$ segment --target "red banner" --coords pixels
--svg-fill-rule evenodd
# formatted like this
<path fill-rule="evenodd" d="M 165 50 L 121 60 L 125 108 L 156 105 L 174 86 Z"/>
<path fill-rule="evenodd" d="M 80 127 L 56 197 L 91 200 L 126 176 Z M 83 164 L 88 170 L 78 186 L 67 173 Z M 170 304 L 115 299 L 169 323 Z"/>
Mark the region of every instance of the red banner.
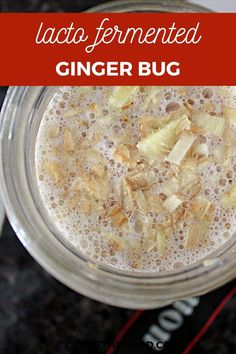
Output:
<path fill-rule="evenodd" d="M 235 31 L 236 14 L 79 14 L 53 14 L 0 14 L 0 38 L 1 50 L 0 85 L 236 85 L 236 68 Z"/>

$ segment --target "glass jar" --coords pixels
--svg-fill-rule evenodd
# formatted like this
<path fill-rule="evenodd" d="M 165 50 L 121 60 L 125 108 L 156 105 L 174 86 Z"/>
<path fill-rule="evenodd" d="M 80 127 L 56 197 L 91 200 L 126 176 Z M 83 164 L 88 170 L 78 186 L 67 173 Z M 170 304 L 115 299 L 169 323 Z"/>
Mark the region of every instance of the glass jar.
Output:
<path fill-rule="evenodd" d="M 120 0 L 116 1 L 112 1 L 93 7 L 86 12 L 147 12 L 157 12 L 161 13 L 172 12 L 182 13 L 187 12 L 185 13 L 200 12 L 211 12 L 210 10 L 204 7 L 197 5 L 188 3 L 188 0 Z"/>
<path fill-rule="evenodd" d="M 121 271 L 105 265 L 96 265 L 92 263 L 85 256 L 66 244 L 47 216 L 39 196 L 35 172 L 34 159 L 35 143 L 38 130 L 45 108 L 56 91 L 56 87 L 44 87 L 13 87 L 9 88 L 1 113 L 0 140 L 0 158 L 1 162 L 0 173 L 2 194 L 8 217 L 18 237 L 33 257 L 53 276 L 69 287 L 82 294 L 105 303 L 122 307 L 147 309 L 163 306 L 176 300 L 205 293 L 229 281 L 235 277 L 236 261 L 236 241 L 234 236 L 213 255 L 186 268 L 157 274 Z M 96 11 L 130 11 L 164 11 L 177 10 L 200 11 L 200 8 L 192 5 L 180 6 L 181 1 L 171 2 L 171 8 L 165 7 L 166 1 L 140 1 L 135 0 L 101 5 Z"/>

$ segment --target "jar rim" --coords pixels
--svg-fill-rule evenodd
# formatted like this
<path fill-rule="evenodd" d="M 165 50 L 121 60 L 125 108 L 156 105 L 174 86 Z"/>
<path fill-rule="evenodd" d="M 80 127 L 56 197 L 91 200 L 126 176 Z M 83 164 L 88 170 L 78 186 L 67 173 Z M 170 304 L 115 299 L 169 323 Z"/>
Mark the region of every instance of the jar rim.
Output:
<path fill-rule="evenodd" d="M 207 8 L 200 5 L 194 4 L 184 0 L 116 0 L 112 1 L 109 1 L 90 8 L 84 12 L 99 12 L 103 13 L 110 12 L 114 13 L 135 12 L 156 12 L 160 11 L 165 12 L 200 12 L 198 13 L 205 12 L 214 12 Z"/>

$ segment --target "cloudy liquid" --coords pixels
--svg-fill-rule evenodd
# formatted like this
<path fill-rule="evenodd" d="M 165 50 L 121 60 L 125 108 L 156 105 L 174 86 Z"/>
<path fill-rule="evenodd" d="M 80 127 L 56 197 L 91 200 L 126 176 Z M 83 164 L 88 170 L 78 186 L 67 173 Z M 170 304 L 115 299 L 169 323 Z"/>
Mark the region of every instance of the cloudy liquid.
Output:
<path fill-rule="evenodd" d="M 114 227 L 109 219 L 103 217 L 104 213 L 97 210 L 95 204 L 89 213 L 82 213 L 75 200 L 70 189 L 79 173 L 80 152 L 90 147 L 101 153 L 104 159 L 110 187 L 108 200 L 106 205 L 108 209 L 117 198 L 118 190 L 123 177 L 128 173 L 128 167 L 114 159 L 114 150 L 120 142 L 125 140 L 127 131 L 129 131 L 129 143 L 135 144 L 138 138 L 139 131 L 138 118 L 144 115 L 150 115 L 157 118 L 187 103 L 191 105 L 196 109 L 212 106 L 215 114 L 221 114 L 222 105 L 236 107 L 236 90 L 228 88 L 211 88 L 211 90 L 201 87 L 189 88 L 167 87 L 161 89 L 153 100 L 148 99 L 149 92 L 145 87 L 140 89 L 133 99 L 132 105 L 124 110 L 117 109 L 108 104 L 111 95 L 114 87 L 95 87 L 91 88 L 69 87 L 60 87 L 52 98 L 42 118 L 36 142 L 35 159 L 36 171 L 39 190 L 42 201 L 51 221 L 66 242 L 95 262 L 101 262 L 119 269 L 128 270 L 158 272 L 171 270 L 189 265 L 211 254 L 224 244 L 236 230 L 236 216 L 235 209 L 225 210 L 221 207 L 220 196 L 227 191 L 236 179 L 236 156 L 232 156 L 231 164 L 228 169 L 215 162 L 203 169 L 200 176 L 202 193 L 215 205 L 214 215 L 206 236 L 196 248 L 186 249 L 186 229 L 177 225 L 166 241 L 166 251 L 161 255 L 155 248 L 148 251 L 142 240 L 146 236 L 135 227 L 135 213 L 131 214 L 125 228 Z M 45 161 L 60 163 L 63 167 L 66 177 L 63 183 L 58 184 L 45 172 L 44 165 Z M 62 154 L 60 148 L 63 143 L 63 131 L 65 127 L 71 130 L 76 146 L 76 153 Z M 157 195 L 161 193 L 162 186 L 168 178 L 168 172 L 162 168 L 155 168 L 157 183 L 152 190 Z M 128 242 L 129 246 L 119 249 L 114 248 L 109 244 L 106 235 L 112 235 Z M 220 139 L 207 135 L 206 140 L 210 153 L 225 142 Z M 150 213 L 149 218 L 154 223 L 162 223 L 161 215 Z M 139 247 L 132 247 L 132 240 L 140 241 Z M 83 168 L 88 170 L 92 167 L 84 163 Z"/>

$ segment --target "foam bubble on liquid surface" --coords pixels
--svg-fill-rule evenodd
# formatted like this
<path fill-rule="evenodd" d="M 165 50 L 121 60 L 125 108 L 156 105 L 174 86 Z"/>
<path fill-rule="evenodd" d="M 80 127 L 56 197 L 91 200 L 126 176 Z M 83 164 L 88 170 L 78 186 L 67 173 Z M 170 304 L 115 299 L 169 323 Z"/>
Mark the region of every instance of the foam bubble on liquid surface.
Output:
<path fill-rule="evenodd" d="M 127 172 L 127 167 L 114 160 L 114 147 L 119 141 L 119 137 L 124 136 L 128 125 L 128 129 L 132 130 L 132 139 L 136 140 L 138 132 L 138 117 L 147 114 L 156 116 L 165 114 L 177 109 L 184 103 L 197 109 L 210 104 L 214 106 L 214 114 L 220 114 L 223 105 L 236 106 L 236 90 L 232 88 L 213 88 L 197 87 L 187 88 L 165 87 L 157 97 L 153 96 L 153 104 L 146 105 L 147 95 L 145 88 L 141 88 L 132 105 L 125 113 L 130 117 L 128 124 L 123 118 L 124 114 L 108 105 L 108 99 L 113 89 L 112 87 L 95 87 L 91 88 L 63 87 L 58 90 L 51 100 L 42 118 L 36 142 L 35 161 L 39 189 L 43 204 L 53 222 L 63 238 L 77 249 L 95 261 L 101 262 L 123 270 L 152 271 L 167 271 L 189 265 L 209 255 L 226 242 L 236 230 L 236 216 L 234 211 L 226 213 L 219 203 L 219 196 L 230 188 L 231 183 L 236 180 L 236 158 L 232 159 L 231 169 L 225 173 L 220 165 L 214 163 L 204 169 L 201 175 L 201 186 L 207 198 L 215 204 L 215 215 L 208 232 L 207 236 L 199 246 L 192 250 L 187 249 L 184 247 L 187 230 L 177 228 L 166 244 L 167 251 L 165 255 L 161 257 L 154 249 L 148 253 L 146 249 L 126 248 L 121 251 L 115 251 L 109 247 L 103 235 L 110 234 L 120 237 L 121 230 L 114 228 L 109 220 L 100 217 L 99 213 L 95 210 L 89 215 L 83 215 L 76 206 L 69 205 L 66 199 L 62 197 L 61 187 L 56 185 L 42 168 L 44 161 L 60 161 L 60 157 L 53 153 L 56 147 L 62 145 L 62 136 L 60 132 L 66 127 L 72 131 L 78 143 L 85 142 L 94 137 L 98 132 L 103 138 L 99 141 L 94 141 L 92 146 L 104 156 L 107 168 L 110 173 L 109 180 L 112 186 L 112 195 L 116 196 L 116 188 L 120 185 L 122 178 Z M 80 156 L 68 156 L 70 160 L 65 168 L 68 175 L 67 182 L 63 187 L 67 192 L 77 174 L 77 163 Z M 140 239 L 140 233 L 136 230 L 134 221 L 130 217 L 128 231 L 122 233 L 122 239 Z M 223 142 L 211 137 L 207 137 L 207 143 L 210 151 Z M 162 183 L 166 180 L 166 172 L 160 169 L 156 174 L 157 179 Z M 52 139 L 48 133 L 53 128 L 57 129 L 58 136 Z M 161 216 L 152 215 L 154 223 Z M 104 118 L 102 125 L 99 116 Z M 85 165 L 85 169 L 90 167 Z"/>

